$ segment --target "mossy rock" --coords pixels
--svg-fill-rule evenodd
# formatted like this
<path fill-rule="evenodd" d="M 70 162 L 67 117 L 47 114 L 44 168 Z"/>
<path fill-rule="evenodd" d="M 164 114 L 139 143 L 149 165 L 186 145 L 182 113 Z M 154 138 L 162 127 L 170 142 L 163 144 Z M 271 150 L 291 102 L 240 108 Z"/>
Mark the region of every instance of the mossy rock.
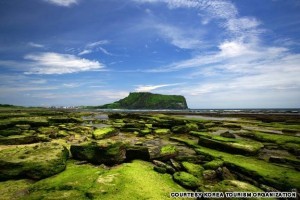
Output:
<path fill-rule="evenodd" d="M 52 124 L 63 123 L 82 123 L 83 121 L 81 119 L 73 117 L 50 117 L 49 119 L 48 117 L 48 122 Z"/>
<path fill-rule="evenodd" d="M 22 133 L 22 129 L 21 128 L 13 127 L 14 128 L 3 129 L 5 130 L 0 130 L 0 136 L 4 136 L 5 137 L 15 135 L 20 135 Z"/>
<path fill-rule="evenodd" d="M 144 146 L 128 146 L 130 147 L 126 147 L 126 160 L 128 161 L 137 159 L 144 160 L 150 160 L 150 156 L 149 152 L 148 147 Z"/>
<path fill-rule="evenodd" d="M 0 180 L 5 180 L 15 178 L 24 178 L 39 179 L 51 176 L 60 172 L 64 170 L 66 166 L 66 162 L 69 153 L 65 146 L 53 143 L 42 143 L 42 144 L 20 147 L 15 147 L 7 148 L 1 151 L 0 152 Z"/>
<path fill-rule="evenodd" d="M 84 194 L 86 199 L 104 200 L 119 199 L 130 199 L 134 200 L 145 199 L 151 199 L 156 200 L 165 199 L 169 199 L 170 192 L 178 191 L 189 192 L 177 184 L 172 180 L 172 176 L 168 174 L 160 174 L 154 171 L 151 163 L 139 160 L 135 160 L 130 163 L 124 163 L 108 170 L 104 168 L 87 164 L 76 165 L 72 159 L 68 163 L 66 170 L 61 173 L 37 182 L 30 186 L 30 193 L 23 199 L 45 199 L 49 193 L 49 197 L 57 196 L 57 198 L 61 199 L 65 196 L 71 199 L 81 199 L 81 195 Z"/>
<path fill-rule="evenodd" d="M 167 173 L 167 169 L 163 167 L 155 166 L 153 167 L 154 171 L 155 171 L 159 173 L 163 174 Z"/>
<path fill-rule="evenodd" d="M 116 122 L 112 123 L 112 126 L 116 128 L 123 128 L 125 124 L 126 123 L 120 122 Z"/>
<path fill-rule="evenodd" d="M 152 127 L 152 124 L 145 124 L 145 127 L 149 129 L 153 128 Z"/>
<path fill-rule="evenodd" d="M 203 174 L 203 179 L 207 181 L 215 181 L 217 177 L 217 174 L 215 170 L 204 170 L 202 176 Z"/>
<path fill-rule="evenodd" d="M 165 163 L 158 160 L 153 160 L 153 162 L 157 167 L 165 169 L 166 172 L 170 174 L 173 174 L 177 171 L 170 165 Z"/>
<path fill-rule="evenodd" d="M 54 126 L 50 126 L 52 127 L 40 127 L 38 128 L 38 132 L 42 133 L 40 134 L 51 135 L 56 134 L 59 130 L 59 128 Z"/>
<path fill-rule="evenodd" d="M 198 178 L 202 179 L 203 175 L 202 177 L 202 174 L 204 170 L 204 169 L 201 165 L 192 163 L 190 162 L 182 162 L 182 165 L 185 170 L 189 173 L 193 175 Z"/>
<path fill-rule="evenodd" d="M 30 144 L 40 142 L 46 142 L 51 140 L 46 136 L 44 135 L 29 135 L 25 134 L 27 135 L 15 135 L 7 137 L 0 137 L 0 144 L 5 145 L 15 145 L 26 144 Z"/>
<path fill-rule="evenodd" d="M 190 174 L 186 172 L 177 172 L 173 174 L 173 178 L 177 183 L 186 188 L 193 189 L 195 189 L 200 186 L 201 183 L 199 179 L 191 174 Z"/>
<path fill-rule="evenodd" d="M 189 131 L 197 131 L 199 128 L 197 124 L 195 123 L 187 123 L 186 126 L 187 127 Z"/>
<path fill-rule="evenodd" d="M 24 198 L 24 200 L 41 200 L 39 199 L 46 200 L 68 200 L 72 199 L 81 200 L 87 200 L 86 194 L 83 193 L 83 192 L 76 190 L 70 190 L 66 189 L 68 190 L 62 190 L 44 191 L 31 192 L 29 196 Z"/>
<path fill-rule="evenodd" d="M 228 131 L 224 132 L 219 135 L 226 138 L 236 138 L 236 136 L 232 133 Z"/>
<path fill-rule="evenodd" d="M 298 171 L 285 167 L 275 165 L 252 157 L 248 157 L 239 155 L 234 155 L 227 153 L 207 148 L 203 147 L 199 148 L 195 148 L 196 152 L 203 155 L 207 155 L 214 158 L 223 159 L 224 163 L 228 168 L 233 170 L 244 174 L 257 180 L 262 183 L 269 185 L 280 190 L 289 190 L 295 188 L 300 188 L 300 175 Z"/>
<path fill-rule="evenodd" d="M 262 190 L 248 183 L 236 180 L 224 180 L 213 186 L 205 185 L 204 185 L 199 188 L 199 191 L 204 192 L 245 192 L 263 192 Z M 249 199 L 265 199 L 263 198 L 246 198 Z M 243 198 L 233 198 L 239 200 L 245 199 Z M 270 199 L 269 197 L 268 199 Z"/>
<path fill-rule="evenodd" d="M 120 131 L 125 132 L 133 133 L 134 132 L 138 132 L 138 133 L 142 130 L 138 128 L 120 128 Z"/>
<path fill-rule="evenodd" d="M 20 180 L 11 180 L 0 182 L 0 198 L 3 200 L 9 200 L 22 199 L 29 194 L 29 189 L 31 184 L 32 186 L 32 181 L 24 179 Z"/>
<path fill-rule="evenodd" d="M 152 130 L 150 129 L 143 129 L 142 131 L 141 129 L 138 135 L 139 136 L 144 136 L 152 133 Z"/>
<path fill-rule="evenodd" d="M 107 138 L 115 135 L 119 133 L 118 132 L 117 129 L 110 127 L 103 127 L 105 128 L 100 128 L 96 129 L 93 133 L 93 138 L 98 140 L 101 139 Z"/>
<path fill-rule="evenodd" d="M 156 134 L 162 135 L 165 134 L 170 134 L 171 133 L 170 129 L 155 129 L 154 132 Z"/>
<path fill-rule="evenodd" d="M 126 148 L 124 143 L 107 139 L 105 140 L 101 140 L 98 142 L 88 142 L 79 144 L 75 144 L 71 145 L 70 149 L 73 157 L 76 159 L 81 160 L 85 160 L 92 163 L 97 164 L 102 164 L 112 165 L 120 163 L 124 161 L 126 157 Z"/>
<path fill-rule="evenodd" d="M 160 149 L 159 158 L 161 160 L 170 160 L 168 159 L 173 158 L 177 156 L 178 152 L 177 148 L 173 145 L 164 145 L 166 146 L 162 146 Z"/>
<path fill-rule="evenodd" d="M 184 133 L 188 133 L 189 131 L 188 127 L 185 125 L 182 125 L 178 126 L 171 127 L 173 128 L 171 129 L 173 133 L 183 134 Z"/>
<path fill-rule="evenodd" d="M 198 144 L 202 146 L 220 150 L 235 154 L 251 155 L 255 155 L 264 145 L 262 143 L 254 141 L 250 141 L 240 140 L 230 138 L 226 138 L 218 136 L 212 136 L 212 138 L 208 138 L 206 137 L 200 136 L 198 142 Z"/>
<path fill-rule="evenodd" d="M 216 159 L 216 160 L 211 161 L 204 164 L 203 167 L 206 169 L 211 169 L 215 170 L 218 169 L 218 168 L 223 166 L 224 162 L 224 161 Z"/>

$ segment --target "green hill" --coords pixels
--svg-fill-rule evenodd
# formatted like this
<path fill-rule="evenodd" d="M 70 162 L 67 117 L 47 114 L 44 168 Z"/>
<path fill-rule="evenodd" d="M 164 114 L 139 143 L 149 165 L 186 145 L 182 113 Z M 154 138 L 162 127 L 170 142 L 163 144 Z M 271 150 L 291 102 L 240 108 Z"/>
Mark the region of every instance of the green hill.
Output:
<path fill-rule="evenodd" d="M 178 95 L 170 95 L 154 94 L 147 92 L 134 92 L 129 94 L 129 96 L 125 98 L 110 104 L 106 104 L 102 106 L 97 107 L 97 108 L 110 109 L 188 109 L 187 104 L 184 96 Z"/>

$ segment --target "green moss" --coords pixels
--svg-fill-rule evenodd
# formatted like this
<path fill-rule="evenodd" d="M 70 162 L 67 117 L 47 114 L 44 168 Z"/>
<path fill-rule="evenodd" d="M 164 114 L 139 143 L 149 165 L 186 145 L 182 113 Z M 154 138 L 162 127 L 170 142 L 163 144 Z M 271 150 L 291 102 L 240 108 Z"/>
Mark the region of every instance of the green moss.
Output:
<path fill-rule="evenodd" d="M 171 145 L 165 145 L 167 146 L 163 146 L 160 151 L 160 152 L 162 155 L 169 154 L 176 154 L 177 152 L 177 150 L 175 146 Z"/>
<path fill-rule="evenodd" d="M 260 141 L 267 142 L 272 142 L 276 143 L 280 145 L 286 143 L 293 143 L 300 144 L 300 137 L 285 135 L 273 134 L 260 132 L 258 131 L 255 131 L 251 132 L 241 132 L 235 133 L 241 136 L 250 137 Z"/>
<path fill-rule="evenodd" d="M 221 160 L 218 159 L 211 161 L 204 164 L 203 167 L 206 169 L 219 169 L 217 168 L 222 167 L 224 162 Z"/>
<path fill-rule="evenodd" d="M 212 134 L 208 133 L 210 132 L 204 132 L 192 131 L 188 134 L 199 137 L 200 136 L 207 137 L 208 138 L 212 138 Z"/>
<path fill-rule="evenodd" d="M 103 127 L 105 128 L 100 128 L 95 130 L 93 133 L 93 138 L 96 139 L 102 139 L 110 137 L 116 134 L 117 134 L 117 130 L 115 128 L 109 127 Z"/>
<path fill-rule="evenodd" d="M 80 160 L 85 160 L 92 163 L 99 164 L 103 164 L 112 165 L 123 162 L 125 159 L 125 143 L 108 139 L 104 139 L 106 140 L 100 140 L 97 142 L 87 142 L 79 144 L 75 144 L 71 145 L 70 150 L 72 154 L 73 158 Z"/>
<path fill-rule="evenodd" d="M 29 188 L 32 183 L 28 180 L 8 180 L 10 181 L 0 182 L 0 198 L 3 200 L 8 200 L 21 199 L 29 193 Z"/>
<path fill-rule="evenodd" d="M 145 124 L 145 127 L 151 129 L 152 128 L 152 124 Z"/>
<path fill-rule="evenodd" d="M 24 197 L 24 200 L 68 200 L 72 199 L 81 200 L 87 200 L 90 198 L 87 198 L 85 194 L 79 191 L 75 190 L 61 190 L 57 191 L 46 191 L 48 192 L 43 191 L 39 191 L 31 193 L 30 196 Z"/>
<path fill-rule="evenodd" d="M 69 160 L 71 161 L 68 161 L 66 170 L 56 175 L 39 181 L 30 187 L 30 191 L 32 192 L 37 191 L 43 191 L 66 190 L 77 190 L 83 192 L 87 191 L 88 189 L 92 187 L 94 183 L 97 179 L 100 174 L 106 172 L 104 171 L 107 171 L 102 168 L 97 167 L 87 164 L 80 165 L 76 165 L 74 160 Z"/>
<path fill-rule="evenodd" d="M 198 143 L 203 146 L 216 149 L 221 150 L 232 153 L 239 154 L 248 154 L 252 155 L 257 153 L 264 145 L 261 143 L 256 141 L 243 139 L 237 139 L 227 138 L 219 136 L 211 136 L 211 138 L 210 138 L 199 136 L 199 141 Z"/>
<path fill-rule="evenodd" d="M 173 174 L 173 177 L 175 181 L 184 187 L 192 189 L 195 188 L 199 187 L 201 183 L 199 179 L 191 174 L 190 174 L 186 172 L 177 172 Z"/>
<path fill-rule="evenodd" d="M 292 169 L 271 164 L 262 160 L 259 160 L 251 157 L 247 157 L 239 155 L 234 155 L 203 147 L 195 149 L 197 153 L 210 156 L 216 158 L 222 159 L 226 163 L 224 164 L 238 171 L 239 171 L 262 182 L 270 185 L 274 187 L 282 190 L 296 188 L 300 188 L 300 173 Z"/>
<path fill-rule="evenodd" d="M 202 174 L 204 170 L 204 169 L 201 165 L 188 162 L 182 162 L 182 165 L 185 170 L 189 173 L 193 175 L 198 178 L 202 178 Z"/>
<path fill-rule="evenodd" d="M 243 182 L 235 180 L 224 180 L 220 182 L 212 187 L 208 187 L 204 186 L 200 187 L 200 191 L 205 192 L 263 192 L 262 190 L 248 183 Z M 262 198 L 249 198 L 252 199 L 264 199 Z M 245 199 L 243 198 L 233 198 L 236 199 Z"/>
<path fill-rule="evenodd" d="M 151 163 L 136 160 L 131 163 L 126 163 L 119 166 L 99 176 L 97 180 L 95 185 L 88 191 L 89 195 L 94 199 L 104 200 L 117 199 L 131 199 L 135 200 L 142 199 L 151 199 L 155 200 L 162 199 L 169 199 L 170 192 L 177 191 L 187 191 L 181 187 L 174 182 L 173 181 L 171 175 L 167 174 L 161 174 L 154 171 Z"/>
<path fill-rule="evenodd" d="M 197 131 L 198 129 L 198 125 L 195 123 L 187 123 L 186 125 L 189 131 Z"/>
<path fill-rule="evenodd" d="M 169 134 L 170 133 L 170 129 L 157 129 L 153 131 L 155 132 L 153 133 L 158 134 Z"/>
<path fill-rule="evenodd" d="M 150 129 L 143 129 L 142 131 L 141 129 L 138 135 L 139 136 L 144 136 L 152 133 L 152 130 Z"/>
<path fill-rule="evenodd" d="M 39 179 L 51 176 L 60 172 L 64 170 L 66 165 L 66 161 L 68 157 L 68 150 L 63 146 L 57 144 L 51 143 L 44 143 L 33 146 L 17 147 L 11 147 L 0 151 L 0 179 L 5 180 L 13 178 L 23 178 L 25 177 L 35 179 Z"/>

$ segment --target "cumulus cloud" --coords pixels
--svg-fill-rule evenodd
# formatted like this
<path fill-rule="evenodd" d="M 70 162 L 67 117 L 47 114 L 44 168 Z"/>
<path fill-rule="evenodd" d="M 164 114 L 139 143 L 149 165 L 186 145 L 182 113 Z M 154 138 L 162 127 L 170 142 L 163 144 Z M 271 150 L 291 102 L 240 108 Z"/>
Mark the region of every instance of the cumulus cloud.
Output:
<path fill-rule="evenodd" d="M 74 4 L 78 4 L 79 0 L 43 0 L 46 2 L 59 6 L 68 7 Z"/>
<path fill-rule="evenodd" d="M 24 74 L 62 74 L 79 72 L 103 69 L 104 65 L 101 62 L 81 58 L 73 55 L 67 54 L 62 54 L 50 52 L 45 52 L 47 53 L 41 53 L 29 54 L 24 57 L 25 59 L 30 61 L 29 62 L 30 67 L 26 73 Z"/>

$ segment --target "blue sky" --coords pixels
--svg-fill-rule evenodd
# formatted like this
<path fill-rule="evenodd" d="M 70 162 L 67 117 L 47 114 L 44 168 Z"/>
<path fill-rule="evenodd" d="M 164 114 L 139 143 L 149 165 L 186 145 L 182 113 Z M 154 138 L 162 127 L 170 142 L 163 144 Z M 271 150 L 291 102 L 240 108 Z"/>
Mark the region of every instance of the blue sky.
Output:
<path fill-rule="evenodd" d="M 29 106 L 92 105 L 100 105 L 120 99 L 135 91 L 147 91 L 155 93 L 184 95 L 190 108 L 300 108 L 300 0 L 294 0 L 231 0 L 75 0 L 1 0 L 0 5 L 0 103 L 4 103 Z"/>

